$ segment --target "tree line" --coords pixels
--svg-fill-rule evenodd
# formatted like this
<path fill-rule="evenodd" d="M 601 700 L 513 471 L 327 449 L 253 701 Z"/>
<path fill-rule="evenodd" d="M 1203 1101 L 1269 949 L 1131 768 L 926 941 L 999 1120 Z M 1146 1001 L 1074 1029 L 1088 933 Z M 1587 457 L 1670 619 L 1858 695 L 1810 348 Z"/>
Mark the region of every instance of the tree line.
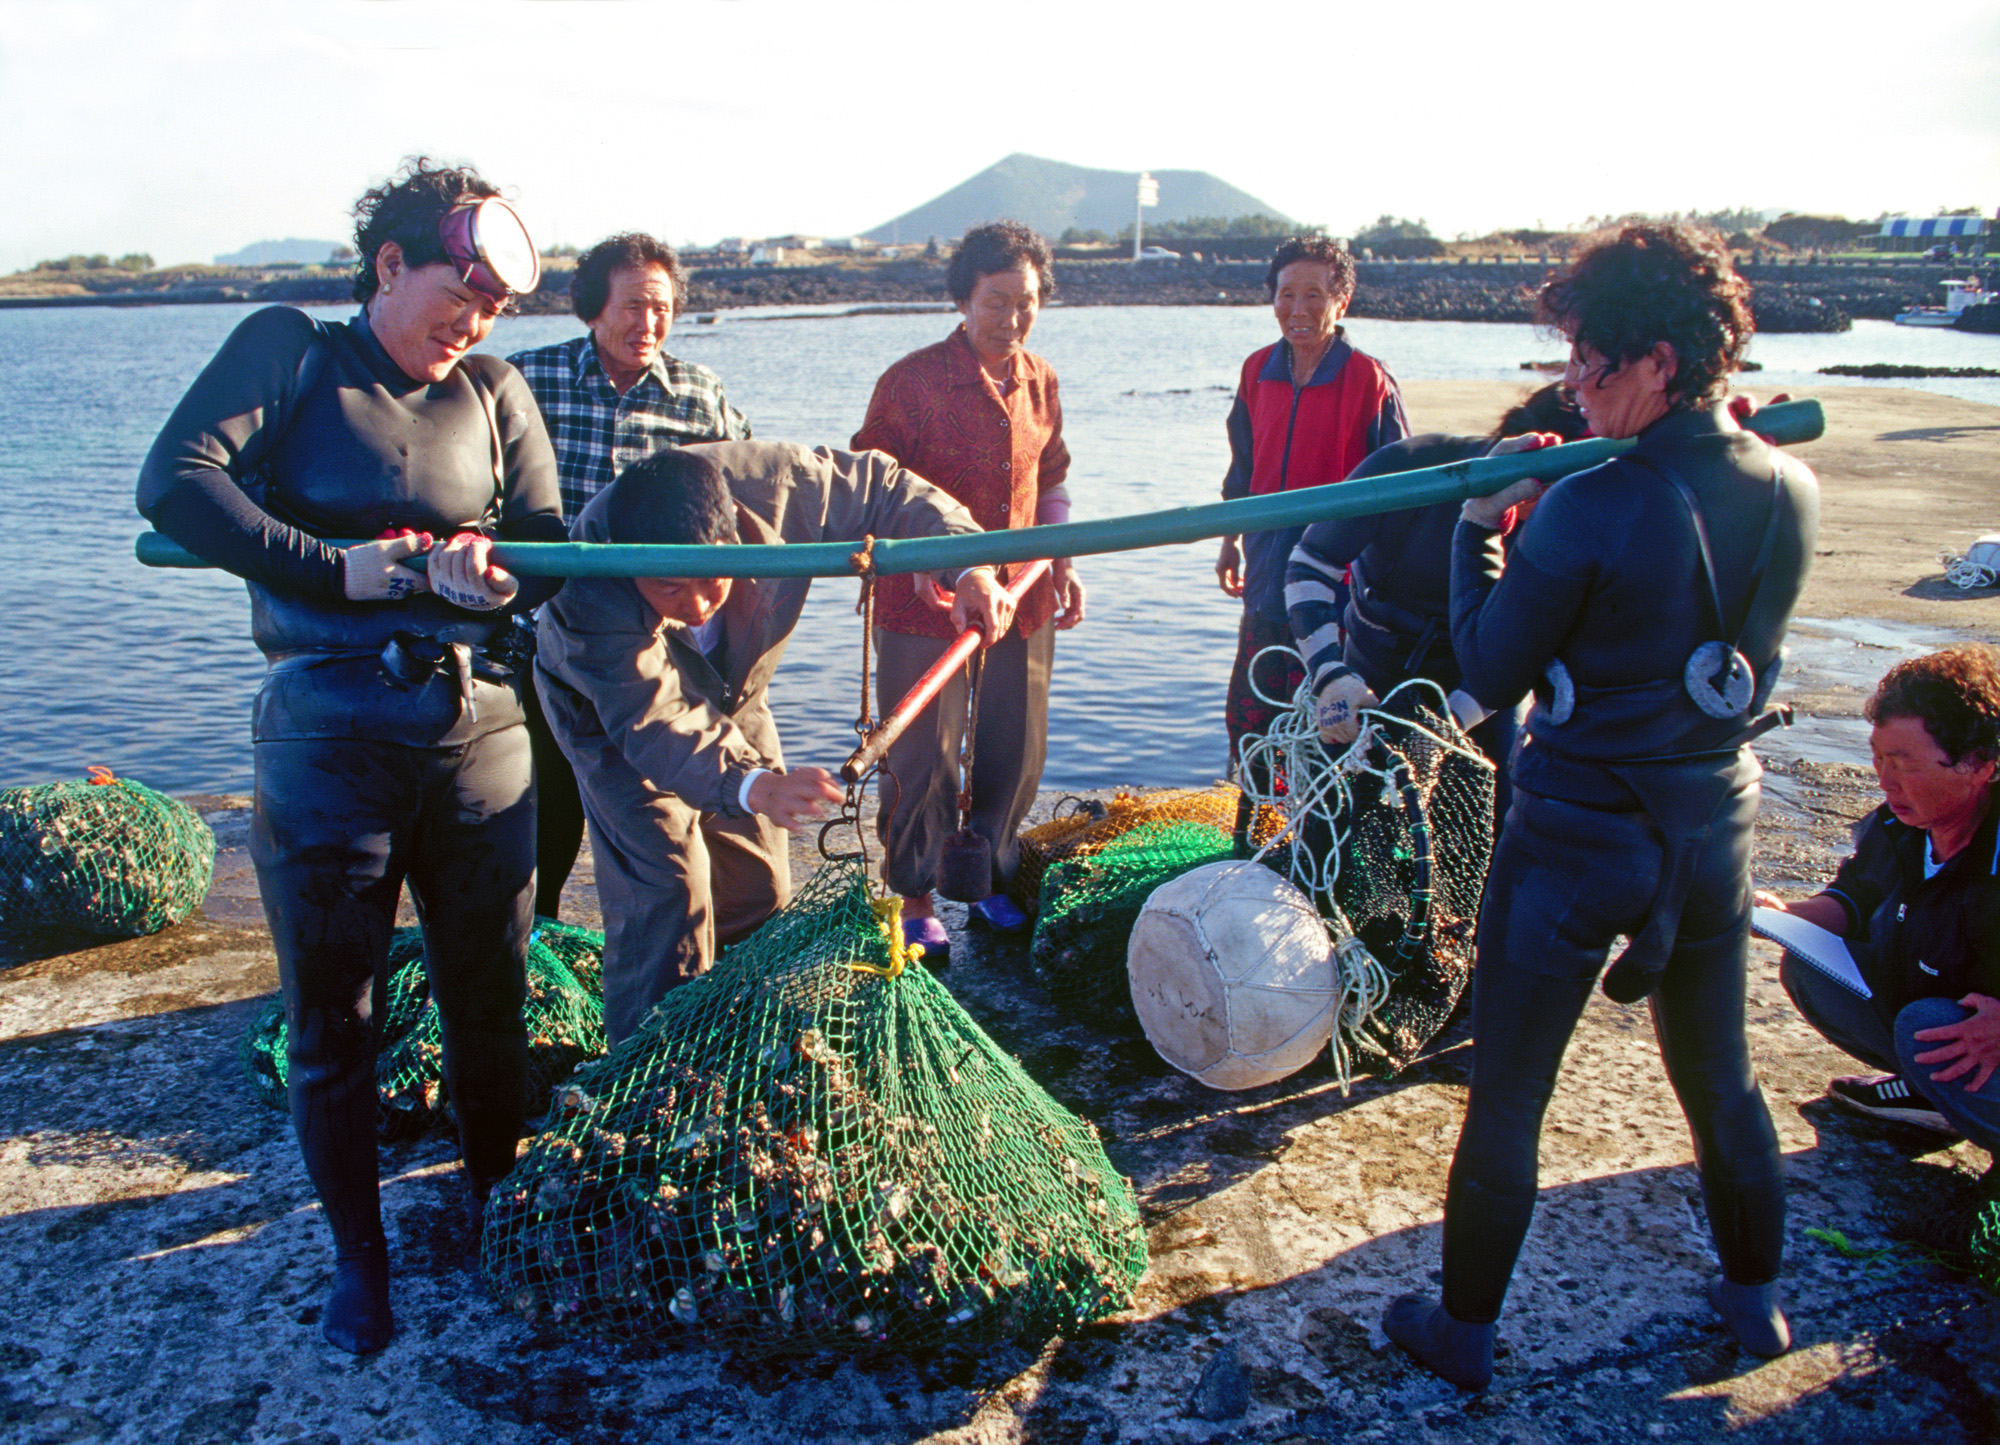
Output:
<path fill-rule="evenodd" d="M 34 271 L 66 272 L 114 270 L 135 273 L 150 271 L 155 267 L 154 257 L 146 253 L 129 253 L 114 260 L 102 253 L 88 255 L 74 254 L 62 258 L 41 260 L 28 269 Z"/>

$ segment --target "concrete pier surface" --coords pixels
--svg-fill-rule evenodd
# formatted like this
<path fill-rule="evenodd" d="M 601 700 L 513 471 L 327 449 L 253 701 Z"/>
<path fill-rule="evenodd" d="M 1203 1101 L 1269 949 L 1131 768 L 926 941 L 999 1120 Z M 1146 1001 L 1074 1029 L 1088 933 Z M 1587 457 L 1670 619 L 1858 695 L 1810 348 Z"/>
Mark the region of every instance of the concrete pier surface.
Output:
<path fill-rule="evenodd" d="M 1219 1095 L 1163 1068 L 1143 1040 L 1106 1034 L 1056 1012 L 1026 966 L 1024 944 L 959 930 L 945 983 L 1036 1079 L 1101 1128 L 1113 1161 L 1134 1180 L 1153 1256 L 1131 1310 L 1051 1344 L 755 1358 L 626 1340 L 539 1334 L 490 1299 L 470 1261 L 452 1144 L 440 1135 L 382 1149 L 399 1334 L 385 1352 L 360 1361 L 323 1345 L 316 1325 L 332 1255 L 285 1118 L 253 1095 L 237 1047 L 277 986 L 247 858 L 244 799 L 198 799 L 222 840 L 214 892 L 197 916 L 155 937 L 110 943 L 0 935 L 0 1441 L 467 1441 L 1240 1441 L 1923 1440 L 1929 1445 L 2000 1439 L 2000 1301 L 1908 1239 L 1991 1161 L 1982 1151 L 1844 1115 L 1823 1097 L 1828 1077 L 1862 1070 L 1799 1023 L 1776 982 L 1774 952 L 1756 946 L 1749 1003 L 1752 1050 L 1785 1152 L 1791 1202 L 1785 1283 L 1796 1348 L 1768 1363 L 1740 1352 L 1701 1296 L 1714 1265 L 1686 1129 L 1660 1069 L 1646 1013 L 1594 997 L 1569 1053 L 1543 1138 L 1541 1202 L 1499 1331 L 1502 1353 L 1491 1389 L 1465 1396 L 1413 1366 L 1380 1335 L 1380 1310 L 1397 1292 L 1433 1287 L 1445 1174 L 1462 1112 L 1472 1041 L 1461 1017 L 1408 1072 L 1341 1091 L 1322 1063 L 1265 1090 Z M 1889 662 L 1954 638 L 1992 638 L 1995 592 L 1963 593 L 1942 583 L 1935 554 L 1999 528 L 2000 411 L 1916 392 L 1828 388 L 1829 437 L 1801 450 L 1825 483 L 1825 520 L 1789 675 L 1811 724 L 1769 742 L 1758 883 L 1803 893 L 1827 875 L 1845 847 L 1845 825 L 1875 802 L 1858 705 Z M 1426 429 L 1482 431 L 1517 387 L 1420 382 L 1408 388 L 1412 417 Z M 594 923 L 586 859 L 565 916 Z"/>

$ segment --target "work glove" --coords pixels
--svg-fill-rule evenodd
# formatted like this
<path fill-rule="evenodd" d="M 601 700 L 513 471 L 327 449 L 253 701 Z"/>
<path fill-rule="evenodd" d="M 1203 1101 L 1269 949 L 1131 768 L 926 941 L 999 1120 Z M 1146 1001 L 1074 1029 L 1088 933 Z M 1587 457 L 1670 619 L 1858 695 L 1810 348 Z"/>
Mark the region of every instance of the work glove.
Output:
<path fill-rule="evenodd" d="M 1546 485 L 1537 479 L 1529 478 L 1514 483 L 1492 496 L 1468 499 L 1461 507 L 1461 520 L 1491 531 L 1506 531 L 1510 513 L 1517 506 L 1536 502 L 1546 490 Z"/>
<path fill-rule="evenodd" d="M 1532 507 L 1546 489 L 1546 485 L 1537 479 L 1527 478 L 1512 484 L 1493 496 L 1470 498 L 1462 506 L 1460 519 L 1488 530 L 1503 531 L 1507 529 L 1511 509 L 1524 504 Z M 1527 433 L 1504 439 L 1492 448 L 1488 455 L 1496 457 L 1561 444 L 1561 437 L 1550 433 Z M 1520 522 L 1523 517 L 1514 517 L 1511 521 Z"/>
<path fill-rule="evenodd" d="M 404 560 L 425 551 L 431 541 L 426 534 L 405 533 L 351 546 L 343 550 L 341 582 L 344 596 L 351 601 L 374 601 L 393 600 L 427 590 L 425 574 L 403 565 Z"/>
<path fill-rule="evenodd" d="M 463 531 L 432 552 L 427 570 L 430 590 L 447 602 L 462 609 L 481 612 L 496 610 L 507 605 L 519 591 L 519 580 L 489 559 L 491 540 L 480 534 Z"/>
<path fill-rule="evenodd" d="M 1357 672 L 1344 665 L 1338 665 L 1327 673 L 1316 692 L 1319 738 L 1324 745 L 1344 747 L 1353 742 L 1361 729 L 1361 709 L 1377 707 L 1380 701 Z"/>

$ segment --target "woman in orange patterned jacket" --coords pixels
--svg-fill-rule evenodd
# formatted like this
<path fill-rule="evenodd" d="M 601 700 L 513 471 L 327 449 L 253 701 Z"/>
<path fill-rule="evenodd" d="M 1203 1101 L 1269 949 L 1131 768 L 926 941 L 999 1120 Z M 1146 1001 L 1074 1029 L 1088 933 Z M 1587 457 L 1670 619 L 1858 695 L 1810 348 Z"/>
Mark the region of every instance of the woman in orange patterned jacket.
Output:
<path fill-rule="evenodd" d="M 1055 374 L 1046 361 L 1024 349 L 1040 306 L 1053 292 L 1050 249 L 1042 237 L 1015 223 L 997 222 L 968 230 L 947 267 L 947 285 L 964 322 L 945 340 L 900 358 L 880 378 L 853 447 L 880 449 L 960 501 L 986 531 L 1065 521 L 1070 507 L 1064 484 L 1069 464 Z M 1057 558 L 1048 576 L 1029 591 L 1005 637 L 986 639 L 970 789 L 970 826 L 991 844 L 996 890 L 1010 881 L 1019 864 L 1016 833 L 1037 793 L 1046 753 L 1047 701 L 1055 631 L 1076 626 L 1084 617 L 1084 589 L 1066 558 Z M 967 715 L 968 674 L 961 672 L 889 750 L 884 766 L 894 779 L 879 826 L 886 852 L 885 878 L 902 898 L 904 936 L 940 959 L 949 943 L 932 903 L 940 847 L 956 826 L 961 784 L 958 759 Z M 878 586 L 875 617 L 879 700 L 885 713 L 939 657 L 952 640 L 949 622 L 909 575 L 891 575 Z M 1029 921 L 998 891 L 973 907 L 973 916 L 1002 931 L 1021 931 Z"/>

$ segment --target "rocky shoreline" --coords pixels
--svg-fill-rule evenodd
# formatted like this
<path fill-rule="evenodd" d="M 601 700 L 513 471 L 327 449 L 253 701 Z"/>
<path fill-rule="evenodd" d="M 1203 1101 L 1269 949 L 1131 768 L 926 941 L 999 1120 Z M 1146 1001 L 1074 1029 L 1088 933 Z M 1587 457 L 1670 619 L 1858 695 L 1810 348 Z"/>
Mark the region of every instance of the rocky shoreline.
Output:
<path fill-rule="evenodd" d="M 1853 318 L 1889 319 L 1910 306 L 1936 303 L 1940 281 L 1967 268 L 1893 263 L 1761 263 L 1753 260 L 1740 267 L 1751 284 L 1758 329 L 1768 332 L 1821 332 L 1847 330 Z M 1531 322 L 1533 294 L 1553 259 L 1465 259 L 1435 262 L 1360 261 L 1353 316 L 1372 319 Z M 872 264 L 840 263 L 772 267 L 692 266 L 684 313 L 699 313 L 755 306 L 850 305 L 904 306 L 945 301 L 944 266 L 938 260 L 912 259 Z M 1056 273 L 1061 305 L 1266 305 L 1263 261 L 1186 260 L 1135 264 L 1125 260 L 1058 261 Z M 191 304 L 246 301 L 334 304 L 350 299 L 344 275 L 244 275 L 161 288 L 96 289 L 55 296 L 0 296 L 0 307 Z M 566 272 L 551 271 L 542 289 L 522 303 L 529 314 L 560 314 L 568 309 Z"/>
<path fill-rule="evenodd" d="M 1571 1050 L 1543 1144 L 1543 1198 L 1502 1324 L 1499 1376 L 1484 1396 L 1466 1397 L 1409 1364 L 1375 1327 L 1386 1299 L 1435 1275 L 1439 1206 L 1473 1044 L 1462 1016 L 1409 1071 L 1342 1090 L 1321 1062 L 1277 1086 L 1217 1095 L 1163 1067 L 1144 1042 L 1059 1012 L 1031 977 L 1024 944 L 953 925 L 958 944 L 942 980 L 995 1038 L 1068 1106 L 1099 1123 L 1114 1162 L 1138 1190 L 1153 1262 L 1130 1308 L 1065 1340 L 762 1357 L 659 1341 L 536 1330 L 491 1298 L 471 1261 L 448 1132 L 383 1146 L 384 1203 L 397 1269 L 398 1339 L 360 1361 L 324 1347 L 316 1329 L 330 1253 L 283 1114 L 256 1099 L 234 1055 L 276 982 L 245 859 L 247 799 L 197 799 L 223 842 L 215 893 L 203 914 L 153 938 L 81 947 L 8 940 L 0 955 L 0 1280 L 17 1307 L 0 1332 L 0 1420 L 8 1439 L 350 1442 L 786 1441 L 809 1435 L 857 1442 L 1010 1445 L 1027 1441 L 1549 1441 L 1914 1438 L 1969 1445 L 2000 1431 L 2000 1393 L 1990 1369 L 2000 1301 L 1898 1238 L 1900 1223 L 1983 1165 L 1984 1155 L 1872 1127 L 1825 1106 L 1821 1086 L 1845 1061 L 1798 1022 L 1775 983 L 1774 954 L 1759 944 L 1749 1015 L 1755 1057 L 1781 1134 L 1794 1210 L 1786 1281 L 1798 1348 L 1768 1365 L 1740 1354 L 1698 1295 L 1710 1263 L 1701 1194 L 1642 1010 L 1593 999 Z M 1873 788 L 1863 768 L 1795 762 L 1776 765 L 1759 844 L 1758 882 L 1786 889 L 1825 875 Z M 565 912 L 592 924 L 587 855 Z"/>
<path fill-rule="evenodd" d="M 1759 330 L 1771 333 L 1845 331 L 1856 318 L 1887 319 L 1914 305 L 1934 303 L 1948 268 L 1902 265 L 1791 265 L 1747 263 L 1740 269 L 1752 285 L 1752 303 Z M 1450 263 L 1359 262 L 1352 315 L 1361 319 L 1532 322 L 1534 293 L 1553 260 L 1466 260 Z M 906 261 L 878 267 L 702 268 L 692 272 L 688 308 L 695 311 L 759 305 L 914 303 L 944 299 L 943 267 L 935 262 Z M 1058 296 L 1065 305 L 1266 305 L 1264 262 L 1183 260 L 1179 262 L 1065 261 L 1057 265 Z M 562 310 L 560 292 L 536 300 L 537 310 Z"/>

